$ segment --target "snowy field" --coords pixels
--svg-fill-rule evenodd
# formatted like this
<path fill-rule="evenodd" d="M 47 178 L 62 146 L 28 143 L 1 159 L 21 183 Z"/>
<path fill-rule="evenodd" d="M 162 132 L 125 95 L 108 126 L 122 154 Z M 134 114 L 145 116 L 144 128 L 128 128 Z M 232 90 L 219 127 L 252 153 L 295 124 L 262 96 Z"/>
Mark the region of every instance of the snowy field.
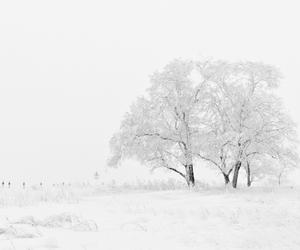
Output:
<path fill-rule="evenodd" d="M 263 188 L 253 188 L 240 190 L 222 189 L 193 191 L 185 190 L 161 191 L 100 192 L 96 195 L 86 195 L 82 192 L 76 200 L 74 195 L 65 191 L 58 195 L 50 192 L 40 191 L 37 203 L 30 202 L 26 203 L 24 199 L 34 200 L 29 193 L 6 191 L 0 191 L 0 250 L 7 250 L 103 250 L 117 249 L 124 250 L 147 250 L 170 249 L 174 250 L 193 249 L 281 249 L 300 249 L 300 188 L 283 188 L 279 189 Z M 23 204 L 13 204 L 13 196 L 18 193 L 17 201 L 23 196 Z"/>

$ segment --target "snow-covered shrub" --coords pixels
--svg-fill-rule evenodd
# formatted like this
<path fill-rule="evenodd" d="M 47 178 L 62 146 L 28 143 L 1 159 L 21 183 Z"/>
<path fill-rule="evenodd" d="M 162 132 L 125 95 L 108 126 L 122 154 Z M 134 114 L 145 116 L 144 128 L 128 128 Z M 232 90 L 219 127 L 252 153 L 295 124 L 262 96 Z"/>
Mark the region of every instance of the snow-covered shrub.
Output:
<path fill-rule="evenodd" d="M 95 231 L 99 230 L 97 225 L 94 221 L 88 220 L 76 215 L 67 213 L 62 213 L 60 214 L 51 216 L 39 222 L 41 226 L 48 227 L 61 228 L 70 229 L 76 231 Z"/>

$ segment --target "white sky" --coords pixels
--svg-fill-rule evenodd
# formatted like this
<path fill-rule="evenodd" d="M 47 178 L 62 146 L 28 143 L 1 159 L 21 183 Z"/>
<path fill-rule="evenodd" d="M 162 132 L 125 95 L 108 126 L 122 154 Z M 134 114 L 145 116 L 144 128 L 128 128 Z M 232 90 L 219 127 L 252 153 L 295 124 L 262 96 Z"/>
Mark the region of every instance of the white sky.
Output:
<path fill-rule="evenodd" d="M 300 67 L 299 1 L 263 1 L 227 1 L 188 1 L 153 1 L 121 1 L 83 1 L 67 0 L 35 1 L 0 1 L 0 178 L 7 179 L 43 180 L 80 179 L 89 177 L 104 166 L 109 152 L 108 141 L 111 136 L 118 128 L 122 117 L 136 97 L 142 94 L 149 85 L 148 75 L 160 68 L 175 57 L 262 61 L 279 67 L 285 77 L 282 83 L 281 93 L 291 114 L 296 121 L 300 122 L 299 97 Z"/>

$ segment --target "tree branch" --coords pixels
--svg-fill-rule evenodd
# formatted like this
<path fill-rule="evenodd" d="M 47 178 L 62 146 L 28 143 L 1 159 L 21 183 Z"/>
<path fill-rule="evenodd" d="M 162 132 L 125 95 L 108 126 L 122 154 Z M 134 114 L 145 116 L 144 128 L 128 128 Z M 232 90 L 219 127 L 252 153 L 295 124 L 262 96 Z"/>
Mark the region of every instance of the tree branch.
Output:
<path fill-rule="evenodd" d="M 166 166 L 165 165 L 166 168 L 179 174 L 185 179 L 186 179 L 186 178 L 185 174 L 184 174 L 178 170 L 174 168 Z"/>
<path fill-rule="evenodd" d="M 167 154 L 168 154 L 174 158 L 181 164 L 184 166 L 184 164 L 177 156 L 170 152 L 165 150 L 162 151 Z"/>
<path fill-rule="evenodd" d="M 208 161 L 212 163 L 216 166 L 222 171 L 220 172 L 224 172 L 223 169 L 218 165 L 220 164 L 218 164 L 214 161 L 211 159 L 201 155 L 199 152 L 197 155 L 196 153 L 197 156 L 204 160 Z"/>
<path fill-rule="evenodd" d="M 153 136 L 158 137 L 163 140 L 170 141 L 177 143 L 180 143 L 180 141 L 176 140 L 175 139 L 164 136 L 160 135 L 162 134 L 156 133 L 146 133 L 142 134 L 136 135 L 136 137 L 144 137 L 149 136 L 149 137 Z"/>
<path fill-rule="evenodd" d="M 186 178 L 186 177 L 183 173 L 176 169 L 172 167 L 169 167 L 169 166 L 162 154 L 160 152 L 163 167 L 164 167 L 172 171 L 177 173 L 183 177 L 185 180 Z"/>

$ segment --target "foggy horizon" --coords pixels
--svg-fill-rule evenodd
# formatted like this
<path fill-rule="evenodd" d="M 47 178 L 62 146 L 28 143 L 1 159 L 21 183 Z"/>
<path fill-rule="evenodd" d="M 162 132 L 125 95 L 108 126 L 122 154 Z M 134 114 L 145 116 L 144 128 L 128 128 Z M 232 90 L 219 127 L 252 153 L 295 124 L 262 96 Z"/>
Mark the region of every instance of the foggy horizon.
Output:
<path fill-rule="evenodd" d="M 207 59 L 238 61 L 258 61 L 278 67 L 283 75 L 279 92 L 290 115 L 299 124 L 300 120 L 299 101 L 298 97 L 300 77 L 298 71 L 300 54 L 298 28 L 300 20 L 296 1 L 252 1 L 247 3 L 236 1 L 223 2 L 219 1 L 191 1 L 187 3 L 182 1 L 152 1 L 148 3 L 137 1 L 112 1 L 106 2 L 92 1 L 85 3 L 78 1 L 9 1 L 0 3 L 0 103 L 0 150 L 1 180 L 38 182 L 43 181 L 77 181 L 83 179 L 91 179 L 95 172 L 105 173 L 106 162 L 109 155 L 109 138 L 118 130 L 121 120 L 137 97 L 144 94 L 146 89 L 150 86 L 149 77 L 154 71 L 162 69 L 167 63 L 176 58 Z M 126 171 L 119 169 L 119 177 L 126 175 Z M 141 171 L 145 176 L 148 170 L 144 166 Z"/>

